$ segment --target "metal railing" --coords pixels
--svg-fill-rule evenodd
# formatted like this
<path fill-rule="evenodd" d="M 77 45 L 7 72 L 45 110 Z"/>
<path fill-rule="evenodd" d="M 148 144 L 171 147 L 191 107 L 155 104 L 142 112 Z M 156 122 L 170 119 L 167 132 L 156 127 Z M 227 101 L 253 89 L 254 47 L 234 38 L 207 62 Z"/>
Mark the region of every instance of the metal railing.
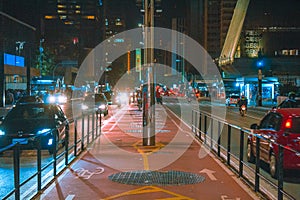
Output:
<path fill-rule="evenodd" d="M 272 179 L 269 174 L 263 173 L 261 171 L 265 164 L 260 159 L 260 155 L 261 141 L 267 140 L 266 138 L 254 133 L 249 130 L 230 124 L 223 120 L 211 115 L 210 113 L 204 112 L 197 110 L 192 110 L 192 131 L 196 138 L 200 140 L 206 147 L 211 149 L 216 154 L 219 159 L 224 161 L 229 168 L 230 168 L 256 192 L 269 199 L 276 199 L 280 200 L 285 199 L 297 199 L 284 190 L 283 160 L 284 154 L 287 150 L 284 146 L 277 144 L 279 147 L 277 166 L 278 172 L 277 180 Z M 244 159 L 247 155 L 247 146 L 249 137 L 255 137 L 256 141 L 255 162 L 252 164 Z"/>
<path fill-rule="evenodd" d="M 0 198 L 5 199 L 13 199 L 17 200 L 22 199 L 29 199 L 35 196 L 45 188 L 50 183 L 72 163 L 86 148 L 89 144 L 93 142 L 97 137 L 101 135 L 101 116 L 97 115 L 93 112 L 94 113 L 88 113 L 72 120 L 69 125 L 69 130 L 67 130 L 65 143 L 64 148 L 54 151 L 53 154 L 46 159 L 42 157 L 42 151 L 40 142 L 38 142 L 35 150 L 37 155 L 36 160 L 36 171 L 32 175 L 21 182 L 20 175 L 21 170 L 20 161 L 22 158 L 21 152 L 22 144 L 16 143 L 10 145 L 4 148 L 0 149 L 0 154 L 3 154 L 8 151 L 12 151 L 12 157 L 13 161 L 12 165 L 14 174 L 14 189 L 9 192 L 4 196 Z M 33 181 L 33 188 L 31 184 L 30 191 L 28 191 L 28 188 L 22 190 L 27 191 L 26 194 L 22 194 L 21 189 L 28 183 Z M 42 162 L 50 159 L 50 161 L 45 163 L 42 167 Z M 56 146 L 56 139 L 54 139 L 54 146 Z M 42 176 L 43 172 L 47 174 L 47 176 Z M 73 138 L 71 142 L 69 138 Z M 40 136 L 37 140 L 40 141 Z"/>

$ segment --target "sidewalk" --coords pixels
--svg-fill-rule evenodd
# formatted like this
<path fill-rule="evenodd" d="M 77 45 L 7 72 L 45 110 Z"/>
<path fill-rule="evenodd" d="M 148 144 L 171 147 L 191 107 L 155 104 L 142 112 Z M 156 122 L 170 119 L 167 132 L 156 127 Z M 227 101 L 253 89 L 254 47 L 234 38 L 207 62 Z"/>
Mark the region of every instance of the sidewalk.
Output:
<path fill-rule="evenodd" d="M 252 191 L 229 170 L 194 139 L 189 128 L 179 119 L 161 105 L 156 105 L 156 125 L 155 146 L 142 146 L 142 112 L 138 110 L 136 106 L 132 105 L 119 110 L 114 110 L 114 116 L 104 123 L 102 127 L 102 135 L 83 154 L 78 160 L 74 163 L 47 189 L 35 199 L 69 199 L 87 199 L 91 200 L 96 199 L 114 200 L 119 199 L 125 200 L 134 199 L 212 199 L 259 199 Z"/>

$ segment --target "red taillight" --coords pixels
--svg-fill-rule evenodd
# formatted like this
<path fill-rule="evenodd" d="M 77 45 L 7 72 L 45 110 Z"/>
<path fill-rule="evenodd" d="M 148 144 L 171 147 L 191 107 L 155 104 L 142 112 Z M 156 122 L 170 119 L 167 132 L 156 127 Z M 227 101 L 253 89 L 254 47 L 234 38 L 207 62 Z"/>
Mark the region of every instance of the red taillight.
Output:
<path fill-rule="evenodd" d="M 285 128 L 291 128 L 292 126 L 292 119 L 287 119 L 287 121 L 285 123 Z"/>

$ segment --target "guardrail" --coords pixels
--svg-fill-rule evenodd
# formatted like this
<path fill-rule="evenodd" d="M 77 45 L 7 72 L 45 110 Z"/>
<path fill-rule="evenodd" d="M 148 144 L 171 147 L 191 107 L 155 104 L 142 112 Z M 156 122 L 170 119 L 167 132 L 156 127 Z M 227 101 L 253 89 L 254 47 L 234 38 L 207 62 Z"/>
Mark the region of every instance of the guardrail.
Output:
<path fill-rule="evenodd" d="M 228 167 L 232 169 L 236 174 L 256 192 L 269 199 L 276 199 L 280 200 L 285 199 L 297 199 L 286 192 L 283 187 L 284 186 L 283 163 L 284 152 L 287 150 L 284 146 L 277 144 L 279 146 L 278 169 L 278 174 L 277 181 L 262 173 L 260 169 L 263 167 L 263 163 L 260 159 L 260 144 L 267 139 L 259 135 L 255 134 L 250 131 L 228 123 L 208 113 L 196 110 L 192 110 L 192 132 L 205 146 L 213 151 L 219 159 L 224 161 Z M 256 137 L 256 147 L 255 162 L 253 165 L 244 159 L 247 155 L 247 143 L 249 137 Z"/>
<path fill-rule="evenodd" d="M 0 149 L 0 155 L 8 151 L 12 151 L 13 166 L 14 178 L 14 188 L 12 191 L 8 192 L 6 196 L 0 197 L 3 199 L 10 199 L 14 198 L 15 200 L 26 199 L 30 199 L 46 188 L 47 184 L 51 183 L 51 182 L 71 164 L 86 148 L 90 143 L 94 141 L 97 137 L 101 135 L 101 115 L 97 115 L 93 112 L 94 113 L 88 113 L 81 116 L 70 121 L 70 125 L 69 134 L 66 134 L 67 138 L 63 149 L 59 149 L 52 154 L 50 161 L 46 163 L 42 166 L 42 161 L 46 161 L 42 157 L 42 153 L 41 146 L 39 142 L 37 143 L 36 152 L 37 156 L 36 163 L 36 171 L 32 175 L 21 182 L 20 179 L 21 166 L 20 168 L 21 152 L 22 144 L 16 143 L 10 145 L 4 148 Z M 33 180 L 33 187 L 30 188 L 35 191 L 28 192 L 28 188 L 24 189 L 28 194 L 22 194 L 21 190 L 27 183 L 31 183 Z M 69 136 L 72 136 L 73 140 L 71 145 Z M 43 172 L 47 174 L 47 176 L 42 176 Z"/>

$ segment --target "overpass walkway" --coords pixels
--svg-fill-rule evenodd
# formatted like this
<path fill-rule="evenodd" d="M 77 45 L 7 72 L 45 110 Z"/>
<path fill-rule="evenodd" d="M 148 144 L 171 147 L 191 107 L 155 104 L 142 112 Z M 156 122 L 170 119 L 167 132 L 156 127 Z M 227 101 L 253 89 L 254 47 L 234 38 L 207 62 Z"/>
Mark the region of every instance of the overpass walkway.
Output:
<path fill-rule="evenodd" d="M 257 195 L 220 161 L 194 138 L 191 132 L 191 128 L 185 124 L 163 105 L 156 105 L 155 111 L 156 115 L 155 123 L 156 127 L 155 146 L 142 146 L 142 112 L 138 110 L 136 105 L 124 106 L 121 110 L 114 109 L 112 117 L 105 121 L 102 127 L 102 135 L 74 162 L 48 187 L 34 199 L 52 200 L 55 199 L 64 199 L 68 200 L 75 199 L 102 199 L 106 200 L 159 199 L 177 200 L 200 199 L 212 200 L 219 199 L 225 200 L 242 199 L 260 199 Z"/>

